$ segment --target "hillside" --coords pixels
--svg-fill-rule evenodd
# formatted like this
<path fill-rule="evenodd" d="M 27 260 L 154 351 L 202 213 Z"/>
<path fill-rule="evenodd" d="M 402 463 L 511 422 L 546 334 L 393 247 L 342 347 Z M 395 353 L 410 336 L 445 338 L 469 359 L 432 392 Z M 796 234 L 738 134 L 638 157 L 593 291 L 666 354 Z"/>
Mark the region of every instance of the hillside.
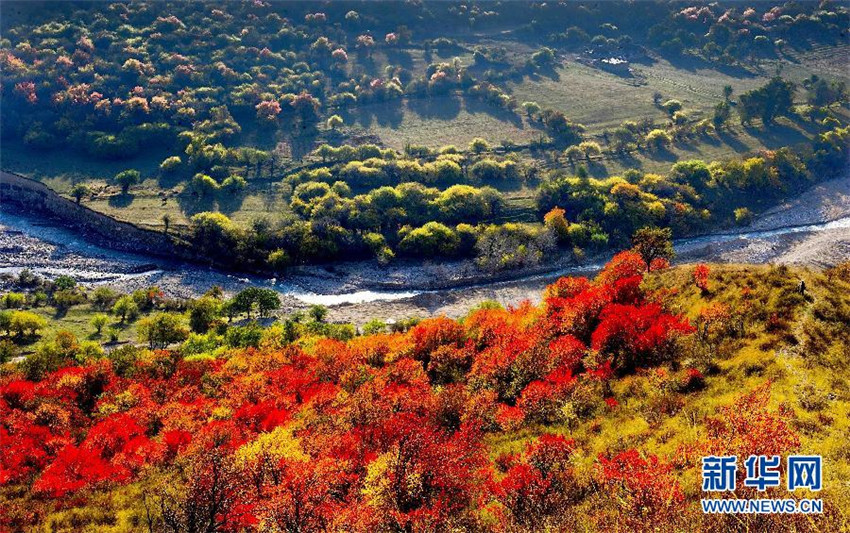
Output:
<path fill-rule="evenodd" d="M 834 0 L 610 1 L 348 0 L 156 1 L 0 0 L 0 533 L 215 533 L 850 532 L 850 3 Z"/>
<path fill-rule="evenodd" d="M 625 252 L 617 255 L 593 281 L 565 277 L 547 288 L 542 304 L 506 309 L 484 304 L 459 321 L 439 317 L 393 327 L 373 323 L 361 337 L 339 325 L 325 324 L 321 313 L 256 328 L 198 321 L 202 313 L 175 311 L 179 328 L 213 328 L 178 345 L 150 333 L 158 309 L 173 308 L 172 302 L 155 300 L 138 327 L 159 351 L 128 345 L 105 353 L 69 332 L 49 334 L 25 362 L 4 364 L 0 381 L 2 468 L 0 499 L 4 528 L 42 527 L 57 531 L 205 530 L 232 531 L 255 528 L 377 530 L 538 530 L 546 528 L 611 531 L 699 529 L 709 531 L 780 528 L 801 531 L 839 531 L 848 519 L 850 461 L 846 454 L 850 400 L 847 378 L 850 337 L 850 278 L 846 264 L 824 272 L 785 267 L 733 265 L 667 267 L 657 260 L 649 272 L 639 253 Z M 824 456 L 824 514 L 742 516 L 702 515 L 698 457 L 714 452 L 739 455 L 805 453 Z M 788 497 L 784 489 L 768 489 L 767 496 Z M 739 486 L 738 498 L 756 492 Z"/>
<path fill-rule="evenodd" d="M 589 253 L 628 247 L 630 234 L 644 226 L 670 227 L 677 238 L 745 224 L 756 214 L 845 170 L 848 162 L 848 8 L 841 3 L 776 3 L 685 6 L 660 2 L 605 4 L 515 2 L 495 7 L 454 2 L 380 3 L 253 2 L 246 4 L 148 3 L 64 3 L 42 10 L 39 3 L 11 1 L 3 15 L 0 63 L 3 67 L 3 169 L 41 181 L 59 193 L 108 216 L 166 233 L 209 262 L 278 277 L 295 266 L 358 259 L 383 265 L 404 261 L 471 259 L 484 273 L 533 267 L 565 253 L 579 260 Z M 552 208 L 564 209 L 568 235 L 554 240 L 543 224 Z"/>

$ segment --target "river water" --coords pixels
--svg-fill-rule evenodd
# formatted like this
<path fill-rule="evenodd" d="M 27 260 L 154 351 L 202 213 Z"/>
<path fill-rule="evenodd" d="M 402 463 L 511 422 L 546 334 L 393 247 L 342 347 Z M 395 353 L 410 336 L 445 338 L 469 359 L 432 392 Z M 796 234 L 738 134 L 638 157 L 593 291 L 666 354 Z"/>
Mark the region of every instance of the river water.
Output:
<path fill-rule="evenodd" d="M 284 280 L 234 274 L 200 266 L 104 248 L 86 240 L 72 230 L 59 226 L 54 222 L 0 209 L 0 273 L 15 274 L 27 268 L 40 275 L 51 278 L 67 274 L 86 286 L 109 285 L 124 290 L 156 285 L 172 296 L 193 298 L 216 284 L 227 292 L 235 292 L 252 285 L 274 289 L 296 306 L 318 304 L 329 306 L 402 300 L 425 294 L 442 293 L 538 281 L 542 284 L 563 275 L 592 272 L 602 267 L 601 263 L 575 266 L 501 282 L 470 284 L 448 289 L 433 290 L 370 290 L 356 287 L 329 292 L 327 285 L 303 275 Z M 739 248 L 751 242 L 770 242 L 796 235 L 841 231 L 850 234 L 850 215 L 832 221 L 763 230 L 733 232 L 678 240 L 673 243 L 678 256 L 708 261 L 721 259 L 720 254 L 732 243 Z"/>

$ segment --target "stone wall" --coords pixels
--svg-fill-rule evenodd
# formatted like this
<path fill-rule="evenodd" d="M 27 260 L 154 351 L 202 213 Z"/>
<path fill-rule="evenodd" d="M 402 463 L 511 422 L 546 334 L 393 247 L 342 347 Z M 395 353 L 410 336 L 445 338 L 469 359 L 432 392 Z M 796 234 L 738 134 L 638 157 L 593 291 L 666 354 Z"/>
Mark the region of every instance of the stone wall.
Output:
<path fill-rule="evenodd" d="M 66 227 L 73 228 L 103 246 L 119 250 L 174 258 L 193 259 L 191 252 L 163 233 L 141 228 L 126 222 L 119 221 L 61 196 L 42 183 L 16 174 L 0 171 L 0 209 L 12 213 L 17 210 L 57 219 Z"/>

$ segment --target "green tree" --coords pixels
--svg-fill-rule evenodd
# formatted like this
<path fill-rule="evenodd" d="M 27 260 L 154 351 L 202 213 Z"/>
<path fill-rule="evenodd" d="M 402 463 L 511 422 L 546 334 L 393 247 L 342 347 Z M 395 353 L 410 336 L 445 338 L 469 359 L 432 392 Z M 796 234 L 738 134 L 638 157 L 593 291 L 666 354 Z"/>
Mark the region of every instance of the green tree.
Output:
<path fill-rule="evenodd" d="M 280 307 L 280 300 L 279 296 L 274 290 L 256 287 L 250 287 L 239 292 L 232 300 L 233 310 L 238 313 L 242 312 L 246 313 L 249 319 L 255 309 L 261 317 L 265 317 L 272 311 Z"/>
<path fill-rule="evenodd" d="M 454 230 L 441 223 L 435 222 L 430 222 L 421 227 L 411 230 L 404 236 L 399 244 L 399 249 L 410 255 L 424 257 L 443 255 L 454 255 L 459 251 L 460 239 Z"/>
<path fill-rule="evenodd" d="M 645 227 L 637 230 L 632 237 L 632 242 L 633 250 L 639 253 L 648 266 L 654 259 L 659 258 L 671 259 L 675 256 L 672 243 L 672 230 L 668 228 Z"/>
<path fill-rule="evenodd" d="M 114 303 L 118 296 L 113 290 L 107 287 L 98 287 L 93 293 L 91 297 L 91 301 L 94 307 L 101 310 L 105 310 L 111 307 Z"/>
<path fill-rule="evenodd" d="M 22 337 L 26 335 L 35 336 L 39 331 L 47 326 L 47 320 L 43 317 L 35 313 L 28 311 L 13 311 L 9 317 L 8 332 L 14 332 L 17 336 Z"/>
<path fill-rule="evenodd" d="M 108 323 L 108 318 L 106 314 L 99 313 L 91 317 L 90 323 L 95 329 L 96 334 L 100 335 L 104 326 Z"/>
<path fill-rule="evenodd" d="M 0 364 L 5 363 L 13 359 L 18 356 L 19 350 L 16 344 L 10 340 L 4 339 L 0 341 Z"/>
<path fill-rule="evenodd" d="M 189 325 L 192 331 L 199 333 L 206 333 L 216 320 L 221 317 L 222 307 L 221 301 L 215 298 L 205 296 L 193 301 L 190 305 L 189 316 Z"/>
<path fill-rule="evenodd" d="M 25 295 L 21 293 L 10 292 L 2 297 L 3 305 L 8 309 L 15 309 L 23 307 L 26 301 Z"/>
<path fill-rule="evenodd" d="M 327 306 L 318 305 L 312 305 L 308 310 L 308 314 L 314 322 L 323 322 L 328 312 Z"/>
<path fill-rule="evenodd" d="M 140 182 L 141 176 L 139 170 L 131 169 L 120 172 L 114 176 L 114 180 L 121 188 L 123 194 L 127 194 L 130 187 Z"/>
<path fill-rule="evenodd" d="M 261 317 L 267 317 L 270 312 L 280 308 L 281 302 L 278 294 L 274 290 L 268 289 L 259 289 L 256 299 L 258 310 Z"/>
<path fill-rule="evenodd" d="M 793 108 L 793 98 L 795 90 L 794 82 L 787 81 L 777 76 L 773 78 L 763 87 L 749 91 L 740 95 L 738 108 L 742 123 L 748 124 L 755 118 L 761 118 L 765 125 L 771 125 L 777 116 L 791 116 Z"/>
<path fill-rule="evenodd" d="M 83 198 L 91 194 L 91 190 L 86 184 L 79 183 L 74 186 L 71 191 L 71 196 L 75 198 L 77 204 L 80 205 L 82 198 Z"/>
<path fill-rule="evenodd" d="M 159 312 L 143 319 L 139 323 L 137 329 L 139 340 L 148 342 L 149 349 L 166 349 L 170 344 L 183 341 L 188 337 L 188 330 L 182 323 L 180 316 L 174 313 Z"/>
<path fill-rule="evenodd" d="M 58 331 L 53 341 L 40 343 L 36 348 L 35 352 L 24 359 L 21 364 L 21 369 L 29 380 L 37 381 L 42 379 L 46 374 L 56 371 L 75 357 L 80 346 L 75 336 L 67 331 Z"/>
<path fill-rule="evenodd" d="M 54 284 L 57 290 L 68 291 L 74 290 L 76 287 L 76 282 L 73 277 L 66 275 L 60 275 L 54 280 Z"/>
<path fill-rule="evenodd" d="M 6 336 L 11 336 L 12 332 L 11 325 L 12 312 L 4 310 L 5 311 L 0 311 L 0 330 L 4 331 Z"/>
<path fill-rule="evenodd" d="M 327 126 L 333 131 L 342 126 L 344 123 L 343 118 L 335 114 L 328 118 L 327 122 Z"/>
<path fill-rule="evenodd" d="M 376 318 L 371 320 L 363 325 L 363 335 L 373 335 L 385 332 L 387 326 L 386 322 Z"/>
<path fill-rule="evenodd" d="M 712 120 L 716 128 L 720 128 L 727 123 L 731 115 L 731 106 L 727 101 L 723 101 L 718 103 L 714 108 L 714 112 Z"/>
<path fill-rule="evenodd" d="M 198 248 L 202 252 L 211 257 L 222 259 L 230 257 L 231 259 L 239 237 L 237 229 L 228 217 L 221 213 L 203 212 L 195 215 L 191 218 L 191 240 Z"/>
<path fill-rule="evenodd" d="M 124 295 L 116 301 L 112 309 L 113 314 L 120 317 L 121 322 L 124 323 L 127 319 L 131 320 L 138 316 L 139 311 L 138 306 L 131 295 Z"/>

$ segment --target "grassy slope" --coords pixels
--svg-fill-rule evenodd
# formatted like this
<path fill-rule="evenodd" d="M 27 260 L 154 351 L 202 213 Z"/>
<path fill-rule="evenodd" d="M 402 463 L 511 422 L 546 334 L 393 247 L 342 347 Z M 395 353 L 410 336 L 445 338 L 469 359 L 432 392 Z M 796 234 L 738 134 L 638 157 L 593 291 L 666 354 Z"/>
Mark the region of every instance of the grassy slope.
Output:
<path fill-rule="evenodd" d="M 753 75 L 740 71 L 725 73 L 687 59 L 676 65 L 664 60 L 636 65 L 640 79 L 626 79 L 568 60 L 554 72 L 507 85 L 520 102 L 530 100 L 563 111 L 572 119 L 585 124 L 591 137 L 618 126 L 622 121 L 650 117 L 661 122 L 667 117 L 651 103 L 654 92 L 683 101 L 685 111 L 694 118 L 710 116 L 712 107 L 722 99 L 722 86 L 732 84 L 736 95 L 763 84 L 780 66 L 784 76 L 798 82 L 815 72 L 850 81 L 843 48 L 822 47 L 796 57 L 761 64 L 763 75 Z M 183 180 L 150 177 L 127 196 L 116 195 L 117 189 L 106 184 L 118 171 L 137 167 L 144 176 L 157 176 L 159 163 L 171 153 L 158 148 L 126 161 L 99 162 L 68 149 L 43 154 L 29 150 L 19 143 L 5 142 L 3 148 L 3 167 L 42 181 L 64 195 L 69 193 L 75 182 L 86 181 L 97 192 L 93 198 L 83 200 L 89 207 L 120 219 L 161 228 L 163 215 L 168 214 L 175 228 L 185 224 L 193 213 L 218 208 L 238 223 L 246 225 L 260 216 L 274 222 L 289 209 L 277 183 L 253 182 L 242 197 L 226 201 L 194 199 L 182 192 Z M 436 147 L 452 144 L 464 149 L 474 137 L 483 137 L 495 145 L 506 139 L 521 144 L 539 137 L 541 132 L 522 117 L 467 98 L 448 96 L 371 104 L 352 109 L 345 116 L 345 133 L 359 139 L 374 139 L 399 150 L 409 143 Z M 786 123 L 767 132 L 743 128 L 733 119 L 732 131 L 688 145 L 680 145 L 662 154 L 638 154 L 633 157 L 603 160 L 589 164 L 590 174 L 599 177 L 617 175 L 632 167 L 648 172 L 665 173 L 676 160 L 696 158 L 711 161 L 803 142 L 816 132 L 807 125 Z M 399 64 L 418 73 L 431 62 L 450 61 L 454 54 L 441 55 L 411 48 L 387 57 L 384 52 L 376 52 L 371 59 L 359 58 L 351 66 L 352 74 L 367 73 L 380 74 L 387 64 Z M 517 184 L 495 185 L 507 190 L 511 207 L 504 220 L 534 220 L 532 205 L 533 189 L 517 189 Z M 524 44 L 497 39 L 486 44 L 507 47 L 511 61 L 520 62 L 532 51 Z M 241 142 L 260 144 L 268 150 L 269 134 L 246 131 Z M 469 52 L 457 54 L 463 65 L 472 64 Z M 548 166 L 562 166 L 563 161 L 543 161 Z M 846 119 L 850 118 L 844 109 L 838 111 Z"/>
<path fill-rule="evenodd" d="M 693 285 L 692 266 L 685 265 L 649 275 L 645 282 L 649 289 L 672 288 L 672 308 L 694 320 L 705 306 L 719 302 L 734 308 L 750 303 L 743 337 L 725 340 L 711 359 L 701 354 L 701 347 L 691 340 L 684 345 L 682 368 L 695 367 L 707 374 L 705 389 L 687 393 L 666 389 L 676 373 L 665 366 L 610 381 L 612 395 L 620 404 L 613 408 L 606 406 L 598 395 L 591 398 L 593 413 L 564 424 L 491 435 L 486 439 L 493 459 L 506 452 L 520 452 L 526 443 L 544 433 L 563 433 L 580 443 L 574 459 L 578 477 L 589 484 L 599 453 L 634 448 L 672 460 L 681 446 L 700 440 L 705 435 L 704 418 L 715 415 L 717 408 L 731 404 L 739 394 L 772 381 L 771 409 L 783 403 L 796 413 L 795 428 L 802 437 L 801 453 L 822 454 L 825 462 L 825 489 L 818 494 L 843 521 L 850 519 L 850 490 L 842 480 L 850 479 L 850 450 L 846 446 L 850 433 L 850 289 L 850 283 L 828 279 L 823 272 L 806 269 L 755 265 L 712 265 L 709 291 L 704 294 Z M 50 307 L 37 310 L 51 321 L 45 336 L 66 328 L 84 339 L 104 341 L 93 336 L 89 320 L 95 311 L 88 305 L 72 308 L 65 316 L 57 318 Z M 699 472 L 693 468 L 678 472 L 683 489 L 691 502 L 701 497 Z M 135 322 L 121 332 L 120 340 L 135 340 Z M 767 323 L 773 313 L 785 318 L 779 327 L 769 330 Z M 800 297 L 796 290 L 801 279 L 807 283 L 807 297 Z M 592 506 L 597 503 L 592 495 L 580 505 Z M 127 495 L 138 489 L 135 484 L 127 488 Z M 579 508 L 574 516 L 583 515 Z"/>
<path fill-rule="evenodd" d="M 461 149 L 466 149 L 472 139 L 480 137 L 495 145 L 507 139 L 517 144 L 526 144 L 542 135 L 541 131 L 530 124 L 524 117 L 495 108 L 487 104 L 467 98 L 441 96 L 428 99 L 415 98 L 393 103 L 378 103 L 359 107 L 350 115 L 356 131 L 362 128 L 367 134 L 377 136 L 386 146 L 401 150 L 406 144 L 423 145 L 434 148 L 453 144 Z"/>
<path fill-rule="evenodd" d="M 58 331 L 68 331 L 72 333 L 80 340 L 94 341 L 103 344 L 109 341 L 108 329 L 115 327 L 118 331 L 118 342 L 137 342 L 137 333 L 136 329 L 138 320 L 129 320 L 122 324 L 119 318 L 106 311 L 99 311 L 89 304 L 74 306 L 63 313 L 59 313 L 54 307 L 42 307 L 27 309 L 47 319 L 47 326 L 39 332 L 39 336 L 35 338 L 27 338 L 19 344 L 21 356 L 32 352 L 40 339 L 52 339 Z M 95 332 L 95 328 L 90 324 L 92 317 L 99 313 L 105 313 L 109 318 L 100 335 Z M 143 313 L 139 318 L 144 317 Z"/>
<path fill-rule="evenodd" d="M 702 308 L 716 301 L 735 306 L 749 302 L 753 303 L 753 316 L 747 323 L 744 338 L 727 341 L 713 361 L 714 370 L 707 370 L 706 387 L 701 391 L 684 394 L 660 392 L 658 375 L 654 370 L 612 381 L 612 392 L 619 405 L 612 409 L 600 402 L 591 418 L 570 424 L 491 436 L 489 442 L 493 459 L 502 453 L 521 451 L 527 442 L 542 433 L 553 432 L 567 434 L 581 444 L 576 464 L 581 477 L 591 477 L 597 455 L 606 451 L 634 448 L 672 459 L 680 446 L 700 439 L 704 434 L 703 419 L 716 414 L 717 408 L 731 404 L 739 394 L 772 381 L 771 409 L 782 403 L 792 408 L 797 418 L 795 426 L 802 438 L 801 452 L 823 455 L 825 466 L 825 489 L 818 495 L 846 521 L 850 518 L 850 490 L 845 482 L 850 476 L 850 448 L 846 447 L 850 434 L 850 323 L 843 325 L 843 340 L 836 335 L 842 326 L 836 323 L 829 342 L 816 342 L 806 334 L 824 330 L 826 323 L 815 317 L 841 311 L 850 318 L 850 284 L 837 281 L 830 282 L 822 272 L 798 268 L 745 265 L 712 265 L 710 293 L 702 295 L 692 282 L 690 266 L 682 266 L 648 277 L 646 284 L 652 288 L 677 287 L 678 293 L 673 297 L 674 307 L 694 320 Z M 686 497 L 700 499 L 700 474 L 695 468 L 682 473 L 681 480 Z M 787 326 L 773 332 L 765 330 L 768 316 L 791 309 Z M 694 356 L 683 361 L 683 365 L 706 369 L 706 361 Z M 806 281 L 808 296 L 804 301 L 794 293 L 801 278 Z M 662 409 L 678 400 L 682 402 L 670 415 Z M 751 295 L 745 298 L 740 290 L 750 287 Z M 685 355 L 697 353 L 689 344 L 685 350 Z"/>
<path fill-rule="evenodd" d="M 821 49 L 787 60 L 762 62 L 759 74 L 749 73 L 740 69 L 723 71 L 695 60 L 683 59 L 674 64 L 662 59 L 651 63 L 634 63 L 633 67 L 637 72 L 636 78 L 624 78 L 572 61 L 567 61 L 551 76 L 544 76 L 509 85 L 519 100 L 535 100 L 543 106 L 563 110 L 571 119 L 586 125 L 591 134 L 614 128 L 624 121 L 637 117 L 666 118 L 664 113 L 653 104 L 652 96 L 656 92 L 662 93 L 663 100 L 676 99 L 682 102 L 684 111 L 694 116 L 711 116 L 712 108 L 723 98 L 722 91 L 726 84 L 734 88 L 733 98 L 742 93 L 763 85 L 780 69 L 784 77 L 798 83 L 814 73 L 848 81 L 850 76 L 846 71 L 845 51 L 840 48 Z M 839 67 L 845 65 L 844 71 Z"/>

